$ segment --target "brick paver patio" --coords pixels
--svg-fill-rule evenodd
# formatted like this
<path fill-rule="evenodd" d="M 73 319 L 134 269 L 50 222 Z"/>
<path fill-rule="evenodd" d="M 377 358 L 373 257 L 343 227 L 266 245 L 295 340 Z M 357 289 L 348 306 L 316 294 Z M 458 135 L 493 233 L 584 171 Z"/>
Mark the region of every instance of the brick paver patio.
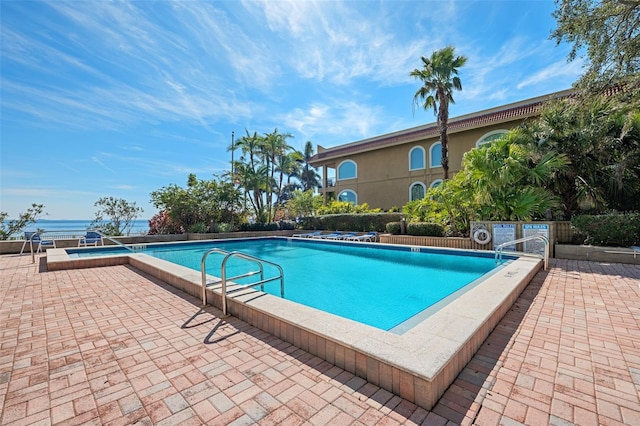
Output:
<path fill-rule="evenodd" d="M 42 259 L 33 266 L 28 256 L 0 255 L 0 424 L 208 424 L 361 425 L 381 424 L 578 425 L 615 424 L 640 425 L 640 266 L 571 261 L 552 261 L 551 271 L 539 273 L 431 412 L 425 410 L 232 317 L 221 319 L 218 309 L 201 310 L 198 300 L 127 266 L 48 272 Z"/>

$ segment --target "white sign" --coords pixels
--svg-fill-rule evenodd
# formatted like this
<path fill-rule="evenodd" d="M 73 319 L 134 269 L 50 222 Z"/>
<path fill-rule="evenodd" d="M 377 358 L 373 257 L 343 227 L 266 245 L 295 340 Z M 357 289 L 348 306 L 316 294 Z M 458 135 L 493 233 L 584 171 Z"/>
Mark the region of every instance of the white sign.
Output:
<path fill-rule="evenodd" d="M 532 236 L 537 235 L 541 235 L 549 238 L 549 224 L 523 224 L 523 238 Z M 537 254 L 544 255 L 545 249 L 545 243 L 540 239 L 535 239 L 524 242 L 523 247 L 524 252 Z"/>
<path fill-rule="evenodd" d="M 499 245 L 516 239 L 516 231 L 515 224 L 493 224 L 493 246 L 494 250 Z M 515 245 L 504 246 L 504 251 L 515 251 Z"/>

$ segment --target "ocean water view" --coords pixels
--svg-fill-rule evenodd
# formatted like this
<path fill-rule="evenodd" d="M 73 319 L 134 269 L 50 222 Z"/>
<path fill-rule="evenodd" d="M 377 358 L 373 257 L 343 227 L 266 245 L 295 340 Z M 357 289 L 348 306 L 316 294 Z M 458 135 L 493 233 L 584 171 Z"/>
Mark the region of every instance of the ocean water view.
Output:
<path fill-rule="evenodd" d="M 40 219 L 26 227 L 23 231 L 35 231 L 39 230 L 44 231 L 82 231 L 90 228 L 92 220 L 56 220 Z M 149 228 L 147 219 L 134 220 L 128 235 L 147 235 Z M 24 235 L 22 231 L 20 233 L 12 235 L 12 237 L 19 237 Z"/>

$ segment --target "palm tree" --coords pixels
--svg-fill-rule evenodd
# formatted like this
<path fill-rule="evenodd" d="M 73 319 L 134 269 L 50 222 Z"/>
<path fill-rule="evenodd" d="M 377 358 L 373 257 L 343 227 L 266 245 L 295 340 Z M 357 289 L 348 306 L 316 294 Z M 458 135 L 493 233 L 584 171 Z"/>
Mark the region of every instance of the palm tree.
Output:
<path fill-rule="evenodd" d="M 448 140 L 447 131 L 449 111 L 448 112 L 449 103 L 455 103 L 452 94 L 453 90 L 462 90 L 461 82 L 458 76 L 458 69 L 466 63 L 467 57 L 454 55 L 454 47 L 449 46 L 433 52 L 430 58 L 422 57 L 422 69 L 414 69 L 409 75 L 422 81 L 422 85 L 414 95 L 414 107 L 422 101 L 422 105 L 425 110 L 431 108 L 435 109 L 433 114 L 437 114 L 437 123 L 439 130 L 442 154 L 441 161 L 445 180 L 448 179 Z"/>
<path fill-rule="evenodd" d="M 311 141 L 307 141 L 304 148 L 303 157 L 304 168 L 299 178 L 301 182 L 304 191 L 310 190 L 315 188 L 320 185 L 320 180 L 315 167 L 310 166 L 309 162 L 312 157 L 314 153 L 313 145 Z"/>

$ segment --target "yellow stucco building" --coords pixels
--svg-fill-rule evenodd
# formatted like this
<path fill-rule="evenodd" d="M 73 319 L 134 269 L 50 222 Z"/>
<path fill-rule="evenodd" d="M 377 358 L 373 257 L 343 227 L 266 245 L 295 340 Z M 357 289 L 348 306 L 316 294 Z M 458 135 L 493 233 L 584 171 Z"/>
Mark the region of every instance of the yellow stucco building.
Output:
<path fill-rule="evenodd" d="M 437 185 L 442 182 L 441 147 L 436 123 L 424 125 L 329 148 L 318 145 L 317 152 L 310 161 L 311 166 L 321 168 L 322 186 L 319 190 L 326 202 L 331 199 L 353 202 L 357 204 L 367 203 L 372 208 L 388 209 L 395 206 L 400 207 L 411 200 L 423 198 L 428 187 Z M 450 118 L 448 124 L 449 146 L 449 177 L 459 171 L 464 153 L 475 147 L 488 143 L 521 124 L 526 119 L 537 116 L 544 101 L 566 96 L 571 92 L 567 90 L 458 117 Z"/>

